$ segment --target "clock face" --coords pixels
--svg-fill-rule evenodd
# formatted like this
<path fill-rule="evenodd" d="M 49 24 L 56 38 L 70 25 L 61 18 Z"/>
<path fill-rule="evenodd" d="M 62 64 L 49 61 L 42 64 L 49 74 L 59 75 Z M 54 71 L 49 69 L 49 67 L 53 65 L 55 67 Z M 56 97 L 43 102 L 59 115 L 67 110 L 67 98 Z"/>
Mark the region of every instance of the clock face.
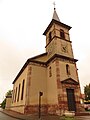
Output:
<path fill-rule="evenodd" d="M 61 47 L 62 52 L 67 53 L 68 52 L 67 45 L 68 44 L 62 44 Z"/>

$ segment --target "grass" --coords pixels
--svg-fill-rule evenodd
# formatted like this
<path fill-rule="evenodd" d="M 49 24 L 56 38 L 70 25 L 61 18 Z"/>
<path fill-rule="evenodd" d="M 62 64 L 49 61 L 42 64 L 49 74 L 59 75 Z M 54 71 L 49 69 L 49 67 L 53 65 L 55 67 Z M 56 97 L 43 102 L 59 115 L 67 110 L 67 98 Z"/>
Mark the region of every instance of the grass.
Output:
<path fill-rule="evenodd" d="M 76 118 L 74 117 L 66 117 L 64 116 L 59 119 L 61 120 L 76 120 Z"/>

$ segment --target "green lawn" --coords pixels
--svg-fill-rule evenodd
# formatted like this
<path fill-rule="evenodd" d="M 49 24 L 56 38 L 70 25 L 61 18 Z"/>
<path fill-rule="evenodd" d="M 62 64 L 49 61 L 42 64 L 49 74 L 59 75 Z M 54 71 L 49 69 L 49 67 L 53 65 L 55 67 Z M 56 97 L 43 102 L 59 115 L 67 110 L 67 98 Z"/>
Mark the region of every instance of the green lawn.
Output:
<path fill-rule="evenodd" d="M 78 120 L 74 117 L 66 117 L 64 116 L 59 119 L 61 120 Z"/>

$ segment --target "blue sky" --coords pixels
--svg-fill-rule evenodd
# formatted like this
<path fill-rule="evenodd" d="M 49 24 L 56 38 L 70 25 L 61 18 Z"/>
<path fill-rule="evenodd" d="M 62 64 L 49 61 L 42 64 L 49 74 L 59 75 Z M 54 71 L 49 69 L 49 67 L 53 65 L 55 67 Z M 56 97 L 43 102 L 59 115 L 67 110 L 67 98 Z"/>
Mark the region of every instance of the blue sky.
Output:
<path fill-rule="evenodd" d="M 1 102 L 4 97 L 6 92 L 10 89 L 12 89 L 12 82 L 21 68 L 28 58 L 29 58 L 35 55 L 45 52 L 45 36 L 42 35 L 44 31 L 50 22 L 52 18 L 53 12 L 53 0 L 4 0 L 0 0 L 0 100 Z M 89 70 L 90 66 L 89 62 L 90 60 L 90 35 L 89 31 L 90 27 L 90 12 L 89 14 L 90 8 L 90 1 L 88 0 L 55 0 L 56 4 L 56 10 L 61 22 L 62 22 L 71 26 L 72 28 L 70 31 L 70 35 L 72 43 L 74 53 L 74 57 L 79 60 L 77 63 L 79 78 L 82 90 L 83 92 L 83 86 L 84 86 L 90 82 L 90 74 Z"/>

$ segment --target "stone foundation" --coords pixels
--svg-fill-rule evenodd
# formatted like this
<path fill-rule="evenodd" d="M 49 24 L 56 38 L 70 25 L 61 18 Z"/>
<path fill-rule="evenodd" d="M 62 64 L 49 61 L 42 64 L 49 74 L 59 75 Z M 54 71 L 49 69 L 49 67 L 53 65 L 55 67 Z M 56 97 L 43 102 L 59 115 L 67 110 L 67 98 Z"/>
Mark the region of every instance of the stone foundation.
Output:
<path fill-rule="evenodd" d="M 53 105 L 49 104 L 50 105 L 42 105 L 41 108 L 41 114 L 45 115 L 46 114 L 59 115 L 64 115 L 64 114 L 67 109 L 67 107 L 63 107 L 66 105 L 62 105 L 54 104 Z M 39 106 L 37 105 L 28 105 L 30 106 L 26 106 L 24 110 L 24 114 L 33 114 L 38 115 L 39 113 Z"/>
<path fill-rule="evenodd" d="M 38 114 L 39 112 L 39 106 L 37 105 L 28 105 L 30 106 L 25 106 L 24 113 L 27 114 Z M 43 105 L 42 104 L 41 109 L 42 114 L 47 114 L 47 105 Z"/>
<path fill-rule="evenodd" d="M 62 103 L 58 105 L 59 104 L 51 104 L 45 105 L 41 105 L 41 114 L 46 115 L 46 114 L 59 115 L 61 116 L 65 114 L 66 113 L 70 113 L 71 115 L 72 112 L 73 111 L 69 112 L 71 111 L 68 111 L 68 107 L 67 102 L 62 102 Z M 11 110 L 13 110 L 17 112 L 20 112 L 24 114 L 29 114 L 38 115 L 39 113 L 39 106 L 37 105 L 31 105 L 27 106 L 20 106 L 14 107 L 16 106 L 12 107 L 11 106 Z M 84 112 L 83 106 L 78 102 L 76 102 L 76 113 L 83 112 Z"/>

